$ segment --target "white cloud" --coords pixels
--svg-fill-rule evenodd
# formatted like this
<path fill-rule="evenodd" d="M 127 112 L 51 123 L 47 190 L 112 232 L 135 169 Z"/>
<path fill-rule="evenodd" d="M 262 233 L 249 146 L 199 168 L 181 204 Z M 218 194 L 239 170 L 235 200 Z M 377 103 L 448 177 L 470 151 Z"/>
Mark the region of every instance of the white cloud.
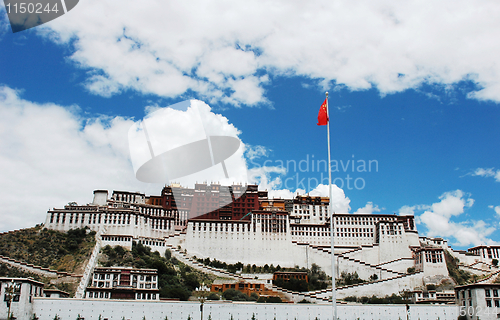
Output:
<path fill-rule="evenodd" d="M 496 214 L 500 217 L 500 206 L 495 206 L 492 205 L 488 206 L 489 208 L 494 210 Z"/>
<path fill-rule="evenodd" d="M 97 188 L 107 189 L 122 188 L 133 190 L 143 189 L 135 179 L 128 159 L 127 132 L 133 121 L 118 117 L 109 119 L 103 118 L 95 118 L 87 122 L 78 115 L 77 108 L 65 108 L 52 104 L 36 104 L 19 98 L 18 92 L 6 87 L 0 87 L 0 157 L 2 192 L 5 196 L 0 199 L 0 230 L 31 226 L 45 221 L 46 210 L 53 207 L 60 207 L 69 202 L 87 203 L 92 201 L 92 191 Z"/>
<path fill-rule="evenodd" d="M 424 210 L 431 208 L 431 206 L 427 205 L 419 205 L 409 206 L 405 205 L 398 210 L 399 215 L 414 215 L 415 213 L 415 211 Z"/>
<path fill-rule="evenodd" d="M 85 86 L 91 93 L 99 95 L 106 97 L 110 97 L 115 94 L 120 92 L 123 88 L 123 86 L 116 82 L 111 80 L 109 77 L 105 77 L 101 75 L 93 75 L 88 78 L 86 82 Z"/>
<path fill-rule="evenodd" d="M 264 146 L 260 145 L 256 145 L 254 146 L 246 144 L 245 147 L 245 157 L 251 161 L 257 159 L 261 157 L 267 157 L 272 150 L 269 149 Z"/>
<path fill-rule="evenodd" d="M 246 165 L 243 155 L 244 146 L 238 138 L 240 132 L 223 116 L 212 112 L 210 106 L 200 100 L 187 100 L 167 107 L 157 109 L 131 127 L 128 133 L 128 138 L 132 163 L 138 179 L 147 182 L 177 182 L 184 186 L 193 186 L 197 182 L 216 182 L 223 185 L 244 184 L 248 183 Z M 160 158 L 163 164 L 158 163 Z"/>
<path fill-rule="evenodd" d="M 471 80 L 481 88 L 468 96 L 475 99 L 500 101 L 500 66 L 497 62 L 497 54 L 500 50 L 500 42 L 496 41 L 500 22 L 498 16 L 499 4 L 489 0 L 402 1 L 359 1 L 301 2 L 284 0 L 243 2 L 212 1 L 168 2 L 157 0 L 130 2 L 114 0 L 86 0 L 68 14 L 38 29 L 40 33 L 61 44 L 74 43 L 74 52 L 69 58 L 83 68 L 90 70 L 87 88 L 94 93 L 106 96 L 128 89 L 170 97 L 177 96 L 191 90 L 210 100 L 215 99 L 238 105 L 242 104 L 253 105 L 266 101 L 264 87 L 270 78 L 261 74 L 292 76 L 297 75 L 317 80 L 319 84 L 326 85 L 330 81 L 353 90 L 375 87 L 383 94 L 414 88 L 424 83 L 448 86 L 463 80 Z"/>
<path fill-rule="evenodd" d="M 1 191 L 5 196 L 0 199 L 0 231 L 32 226 L 45 221 L 46 211 L 54 207 L 59 208 L 73 200 L 82 205 L 92 201 L 92 190 L 99 189 L 140 191 L 149 194 L 159 194 L 164 184 L 143 183 L 136 180 L 130 158 L 128 135 L 130 127 L 134 124 L 133 120 L 120 117 L 105 117 L 85 118 L 80 115 L 78 106 L 64 107 L 53 104 L 37 104 L 21 99 L 18 92 L 9 88 L 0 86 L 0 168 Z M 203 129 L 207 135 L 215 131 L 224 135 L 238 136 L 239 131 L 222 116 L 212 113 L 209 106 L 200 101 L 189 101 L 192 108 L 195 104 L 204 120 Z M 242 174 L 246 177 L 246 171 L 243 155 L 244 146 L 242 145 L 234 155 L 239 158 L 245 172 L 241 172 L 241 165 L 233 170 L 232 162 L 226 161 L 227 170 L 232 177 Z M 184 132 L 192 128 L 192 123 L 179 121 L 177 129 Z M 201 177 L 190 175 L 186 179 L 195 179 Z M 156 111 L 166 111 L 165 107 Z M 219 164 L 216 169 L 222 172 Z"/>
<path fill-rule="evenodd" d="M 493 177 L 497 182 L 500 182 L 500 170 L 495 170 L 495 168 L 478 168 L 471 173 L 472 176 Z"/>
<path fill-rule="evenodd" d="M 253 184 L 258 184 L 260 190 L 274 190 L 282 184 L 281 175 L 286 174 L 286 169 L 280 166 L 258 166 L 260 167 L 249 168 L 248 172 L 249 178 L 249 182 Z M 274 177 L 270 175 L 274 173 Z"/>
<path fill-rule="evenodd" d="M 399 214 L 402 215 L 414 215 L 416 206 L 409 206 L 405 205 L 399 209 Z"/>
<path fill-rule="evenodd" d="M 367 202 L 367 204 L 363 207 L 360 208 L 354 212 L 355 214 L 358 213 L 368 213 L 379 212 L 382 210 L 377 206 L 379 205 L 373 205 L 373 203 L 371 202 Z"/>
<path fill-rule="evenodd" d="M 347 213 L 351 210 L 350 203 L 350 198 L 346 197 L 344 191 L 336 185 L 332 183 L 332 199 L 333 211 L 337 213 Z M 328 197 L 329 195 L 329 185 L 320 184 L 315 188 L 308 193 L 313 196 L 317 196 Z"/>
<path fill-rule="evenodd" d="M 459 190 L 446 192 L 438 198 L 441 200 L 429 206 L 421 206 L 409 207 L 414 209 L 419 208 L 428 208 L 421 214 L 416 216 L 416 220 L 418 224 L 423 224 L 427 229 L 426 237 L 434 237 L 453 238 L 457 241 L 453 244 L 463 247 L 472 245 L 489 244 L 498 244 L 496 242 L 488 238 L 497 228 L 490 226 L 485 222 L 481 220 L 475 221 L 463 221 L 459 223 L 452 221 L 453 217 L 459 216 L 474 204 L 474 200 L 470 196 Z M 399 212 L 408 211 L 408 207 L 402 207 Z"/>

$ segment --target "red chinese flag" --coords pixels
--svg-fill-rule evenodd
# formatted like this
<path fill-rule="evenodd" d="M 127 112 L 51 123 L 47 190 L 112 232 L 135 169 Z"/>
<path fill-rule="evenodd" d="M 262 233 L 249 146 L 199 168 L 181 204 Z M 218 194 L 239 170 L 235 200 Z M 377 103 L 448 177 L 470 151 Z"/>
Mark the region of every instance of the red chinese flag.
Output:
<path fill-rule="evenodd" d="M 327 113 L 327 101 L 325 98 L 325 100 L 321 106 L 318 115 L 318 121 L 317 125 L 327 125 L 329 119 Z"/>

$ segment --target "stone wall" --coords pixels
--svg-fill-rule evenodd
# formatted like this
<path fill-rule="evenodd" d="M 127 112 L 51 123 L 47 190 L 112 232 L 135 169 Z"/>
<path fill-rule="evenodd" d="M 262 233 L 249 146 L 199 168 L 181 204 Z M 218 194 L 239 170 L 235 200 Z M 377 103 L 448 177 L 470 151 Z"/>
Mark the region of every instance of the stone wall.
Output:
<path fill-rule="evenodd" d="M 148 320 L 163 320 L 167 317 L 172 320 L 187 320 L 188 316 L 192 319 L 200 319 L 200 304 L 196 302 L 146 302 L 111 300 L 34 298 L 33 311 L 40 320 L 49 320 L 54 318 L 56 314 L 63 320 L 74 320 L 79 315 L 87 320 L 96 320 L 100 318 L 104 320 L 119 320 L 123 318 L 127 320 L 140 320 L 144 317 Z M 210 315 L 213 320 L 230 320 L 232 315 L 234 320 L 250 320 L 254 314 L 257 320 L 312 320 L 316 318 L 323 320 L 332 318 L 332 306 L 328 304 L 270 304 L 217 302 L 204 304 L 204 320 Z M 407 319 L 406 315 L 407 311 L 405 305 L 338 305 L 337 314 L 340 320 L 367 319 L 377 319 L 390 320 Z M 430 320 L 441 319 L 456 319 L 458 315 L 458 307 L 454 305 L 435 306 L 431 305 L 422 306 L 410 305 L 410 319 Z M 29 320 L 19 318 L 19 320 Z"/>

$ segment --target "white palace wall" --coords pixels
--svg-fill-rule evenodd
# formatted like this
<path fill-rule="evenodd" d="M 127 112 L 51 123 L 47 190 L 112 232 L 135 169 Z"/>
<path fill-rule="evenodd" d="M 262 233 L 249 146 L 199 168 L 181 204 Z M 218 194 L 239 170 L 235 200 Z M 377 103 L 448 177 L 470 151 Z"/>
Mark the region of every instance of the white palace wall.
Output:
<path fill-rule="evenodd" d="M 344 253 L 343 255 L 350 258 L 355 259 L 362 261 L 370 262 L 372 264 L 379 264 L 379 247 L 378 245 L 375 245 L 371 246 L 362 246 L 361 249 L 357 248 L 353 250 L 352 249 Z"/>
<path fill-rule="evenodd" d="M 408 268 L 410 267 L 414 267 L 415 266 L 413 258 L 403 258 L 381 264 L 379 264 L 380 267 L 388 269 L 399 272 L 406 273 Z"/>
<path fill-rule="evenodd" d="M 189 222 L 186 232 L 185 238 L 185 242 L 180 242 L 181 247 L 197 257 L 215 259 L 231 263 L 237 263 L 263 265 L 272 263 L 283 267 L 306 266 L 305 253 L 300 251 L 304 251 L 293 246 L 288 232 L 262 232 L 260 224 L 256 223 L 256 231 L 254 232 L 251 224 L 247 221 L 243 222 L 225 221 L 208 222 Z"/>
<path fill-rule="evenodd" d="M 148 320 L 164 320 L 166 316 L 171 320 L 187 320 L 188 316 L 192 319 L 200 319 L 200 302 L 164 302 L 121 300 L 111 300 L 34 298 L 33 311 L 40 320 L 53 320 L 56 314 L 63 320 L 74 320 L 79 315 L 87 320 L 96 320 L 100 318 L 104 320 L 140 320 L 144 317 Z M 234 320 L 250 320 L 254 314 L 257 320 L 312 320 L 316 319 L 323 320 L 332 319 L 332 306 L 328 304 L 268 304 L 246 303 L 232 303 L 218 302 L 216 303 L 205 303 L 203 310 L 205 320 L 210 315 L 213 320 L 230 320 L 232 315 Z M 337 314 L 340 320 L 367 319 L 394 320 L 407 319 L 407 311 L 405 305 L 337 305 Z M 421 306 L 411 305 L 409 312 L 410 319 L 430 320 L 441 319 L 456 319 L 459 314 L 458 306 L 452 305 L 429 305 Z M 18 320 L 28 320 L 29 318 L 19 317 Z"/>
<path fill-rule="evenodd" d="M 389 229 L 389 223 L 380 222 L 379 225 L 380 229 L 378 230 L 379 234 L 378 233 L 379 242 L 378 240 L 379 248 L 379 263 L 390 261 L 401 258 L 412 258 L 412 253 L 410 249 L 406 240 L 406 234 L 402 223 L 395 224 L 394 229 Z"/>
<path fill-rule="evenodd" d="M 106 234 L 115 235 L 130 235 L 136 237 L 141 236 L 155 238 L 162 238 L 174 232 L 174 226 L 173 219 L 159 216 L 151 216 L 132 210 L 103 211 L 108 207 L 88 206 L 68 206 L 64 209 L 55 209 L 47 213 L 45 227 L 49 229 L 65 232 L 72 229 L 87 227 L 92 230 L 98 232 L 103 225 L 106 229 Z M 139 208 L 142 210 L 155 210 L 148 208 Z"/>
<path fill-rule="evenodd" d="M 295 217 L 290 218 L 288 212 L 277 210 L 257 210 L 250 215 L 250 220 L 190 220 L 182 232 L 174 231 L 179 214 L 175 210 L 171 212 L 158 205 L 145 204 L 145 196 L 139 193 L 121 192 L 114 191 L 112 199 L 107 200 L 107 191 L 97 190 L 93 204 L 81 206 L 70 204 L 61 209 L 48 210 L 45 226 L 50 229 L 65 231 L 75 228 L 86 227 L 96 231 L 102 231 L 103 245 L 121 245 L 130 249 L 133 240 L 148 246 L 163 255 L 167 247 L 180 247 L 193 257 L 215 259 L 228 263 L 256 264 L 262 266 L 266 264 L 284 267 L 302 267 L 309 268 L 314 263 L 321 267 L 327 274 L 331 276 L 330 227 L 324 220 L 319 220 L 319 214 L 324 208 L 301 207 L 304 214 L 310 214 L 316 224 L 302 223 Z M 416 266 L 412 250 L 419 246 L 420 240 L 429 242 L 430 245 L 448 245 L 440 239 L 419 238 L 412 216 L 406 216 L 374 214 L 334 214 L 334 232 L 337 267 L 335 272 L 337 276 L 343 271 L 352 273 L 356 271 L 361 278 L 366 279 L 375 274 L 382 280 L 405 272 L 410 267 Z M 448 275 L 445 263 L 421 265 L 426 275 Z"/>
<path fill-rule="evenodd" d="M 382 296 L 387 295 L 398 294 L 404 290 L 412 290 L 418 286 L 422 286 L 423 282 L 422 283 L 423 272 L 414 274 L 395 279 L 383 280 L 372 283 L 368 285 L 353 286 L 348 288 L 343 288 L 337 291 L 337 298 L 344 298 L 348 296 L 353 296 L 360 297 L 364 296 L 368 297 L 375 296 Z"/>

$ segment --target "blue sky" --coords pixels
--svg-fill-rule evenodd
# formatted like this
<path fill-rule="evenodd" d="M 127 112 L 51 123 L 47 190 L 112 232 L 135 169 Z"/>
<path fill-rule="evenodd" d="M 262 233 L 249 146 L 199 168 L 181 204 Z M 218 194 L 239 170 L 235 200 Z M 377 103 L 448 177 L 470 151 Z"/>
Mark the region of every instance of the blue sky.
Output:
<path fill-rule="evenodd" d="M 418 1 L 373 3 L 369 1 L 304 3 L 283 1 L 231 5 L 216 1 L 187 8 L 184 4 L 150 0 L 143 3 L 84 0 L 65 15 L 42 26 L 12 34 L 3 6 L 0 10 L 0 154 L 2 189 L 0 230 L 28 227 L 44 221 L 46 209 L 71 202 L 88 203 L 94 189 L 137 190 L 151 194 L 160 193 L 156 186 L 141 184 L 133 177 L 126 140 L 127 129 L 150 110 L 193 98 L 203 101 L 240 131 L 239 137 L 245 145 L 250 179 L 275 196 L 289 197 L 298 191 L 324 195 L 326 188 L 318 181 L 328 173 L 311 169 L 313 161 L 326 160 L 326 127 L 316 126 L 318 110 L 329 90 L 332 158 L 339 165 L 333 175 L 336 182 L 335 201 L 338 212 L 377 212 L 415 215 L 421 235 L 446 238 L 454 248 L 462 249 L 481 244 L 494 244 L 500 241 L 500 173 L 498 141 L 500 134 L 500 81 L 498 4 L 491 2 L 444 1 L 427 6 Z M 288 172 L 279 166 L 288 163 Z"/>

